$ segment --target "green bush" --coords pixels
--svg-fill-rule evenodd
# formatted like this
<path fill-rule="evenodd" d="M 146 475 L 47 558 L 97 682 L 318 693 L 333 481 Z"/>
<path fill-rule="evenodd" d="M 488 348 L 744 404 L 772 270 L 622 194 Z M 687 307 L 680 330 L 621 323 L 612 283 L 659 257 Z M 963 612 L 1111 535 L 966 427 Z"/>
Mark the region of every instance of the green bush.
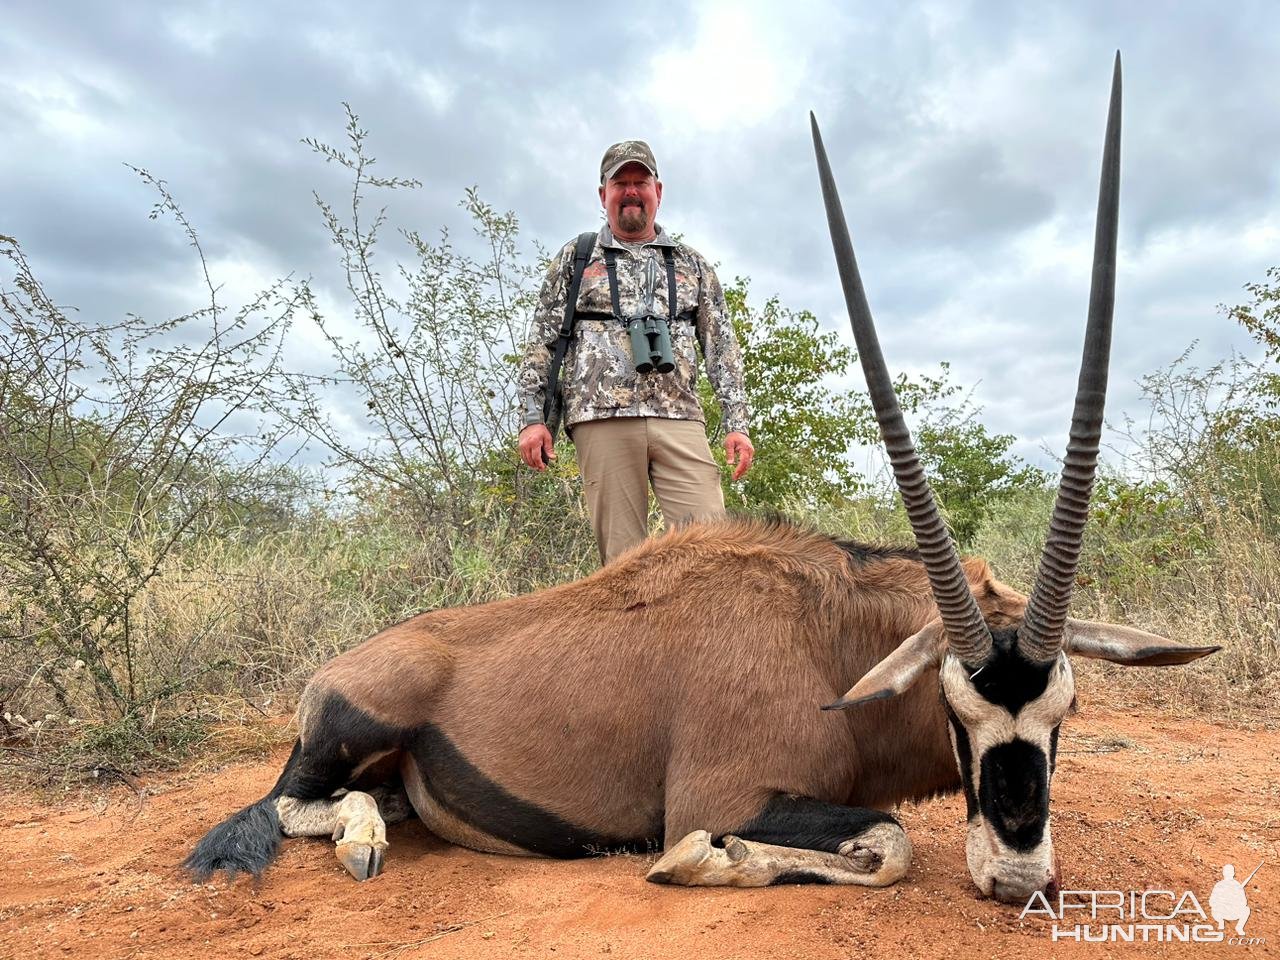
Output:
<path fill-rule="evenodd" d="M 205 303 L 181 318 L 96 325 L 60 309 L 36 279 L 15 240 L 0 237 L 10 277 L 0 292 L 0 726 L 12 756 L 83 774 L 173 762 L 217 732 L 219 722 L 286 711 L 314 668 L 381 627 L 426 609 L 507 597 L 583 576 L 597 562 L 572 446 L 561 442 L 554 468 L 537 475 L 520 466 L 515 447 L 515 365 L 538 270 L 518 249 L 518 219 L 494 212 L 471 190 L 462 202 L 476 228 L 479 258 L 405 230 L 408 263 L 384 264 L 375 256 L 383 215 L 361 219 L 359 202 L 368 191 L 413 187 L 417 181 L 372 176 L 359 121 L 349 112 L 346 153 L 311 140 L 317 153 L 351 172 L 355 205 L 348 220 L 317 198 L 347 284 L 357 335 L 338 336 L 305 284 L 277 283 L 234 312 L 221 303 L 206 273 Z M 1280 676 L 1280 273 L 1272 269 L 1245 304 L 1225 310 L 1254 336 L 1263 354 L 1195 369 L 1186 357 L 1142 381 L 1151 414 L 1127 429 L 1130 457 L 1101 471 L 1078 578 L 1075 612 L 1139 625 L 1187 642 L 1224 644 L 1224 654 L 1160 684 L 1160 696 L 1206 702 L 1274 695 Z M 784 512 L 831 533 L 872 542 L 909 543 L 911 536 L 887 470 L 859 471 L 856 457 L 880 445 L 866 397 L 844 388 L 857 356 L 808 312 L 750 303 L 747 280 L 726 291 L 730 317 L 742 342 L 757 462 L 743 484 L 726 484 L 726 500 L 738 511 Z M 1054 492 L 1049 478 L 1011 454 L 1013 437 L 988 433 L 944 363 L 939 375 L 895 382 L 933 488 L 960 546 L 987 557 L 1010 584 L 1026 590 L 1033 580 Z M 333 371 L 317 379 L 282 366 L 279 341 L 294 318 L 316 324 L 331 348 Z M 287 469 L 272 458 L 278 434 L 297 428 L 330 460 L 320 479 Z M 340 429 L 327 414 L 326 391 L 339 381 L 358 392 L 366 415 L 358 430 Z M 174 216 L 200 256 L 198 239 L 162 183 L 139 171 L 160 193 L 156 213 Z M 719 434 L 720 411 L 703 383 L 709 435 Z M 380 270 L 398 278 L 393 296 Z"/>

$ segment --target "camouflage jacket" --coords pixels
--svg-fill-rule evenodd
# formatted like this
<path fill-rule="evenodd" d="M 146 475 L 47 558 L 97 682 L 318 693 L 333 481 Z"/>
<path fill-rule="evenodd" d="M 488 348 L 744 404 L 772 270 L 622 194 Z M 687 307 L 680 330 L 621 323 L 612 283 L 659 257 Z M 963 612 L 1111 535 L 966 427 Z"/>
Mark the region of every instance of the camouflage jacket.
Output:
<path fill-rule="evenodd" d="M 602 227 L 584 271 L 578 298 L 575 332 L 563 362 L 561 377 L 566 430 L 579 422 L 617 417 L 646 416 L 705 421 L 697 393 L 697 343 L 705 360 L 708 377 L 722 407 L 726 432 L 747 432 L 748 420 L 740 349 L 728 318 L 722 289 L 712 266 L 694 249 L 672 240 L 659 225 L 656 238 L 647 244 L 630 246 L 615 242 L 607 224 Z M 696 317 L 692 323 L 677 320 L 670 331 L 675 369 L 669 373 L 636 373 L 626 326 L 612 316 L 612 304 L 603 248 L 615 247 L 620 306 L 623 317 L 639 313 L 642 301 L 642 279 L 646 258 L 656 258 L 659 280 L 654 296 L 655 314 L 668 317 L 668 286 L 662 247 L 673 247 L 677 290 L 677 314 Z M 522 426 L 543 422 L 543 404 L 553 349 L 561 327 L 573 263 L 575 240 L 566 244 L 551 261 L 540 295 L 518 379 L 522 402 Z"/>

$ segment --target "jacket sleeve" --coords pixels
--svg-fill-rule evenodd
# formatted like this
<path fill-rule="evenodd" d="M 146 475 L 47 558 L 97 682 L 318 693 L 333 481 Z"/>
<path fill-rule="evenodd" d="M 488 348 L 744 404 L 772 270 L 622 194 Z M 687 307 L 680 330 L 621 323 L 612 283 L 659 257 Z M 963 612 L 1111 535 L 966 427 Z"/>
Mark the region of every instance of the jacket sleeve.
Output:
<path fill-rule="evenodd" d="M 744 382 L 741 349 L 729 318 L 722 288 L 714 269 L 699 255 L 699 265 L 702 275 L 700 287 L 696 331 L 705 360 L 708 378 L 722 409 L 725 433 L 747 433 L 749 421 Z"/>
<path fill-rule="evenodd" d="M 572 268 L 574 243 L 569 243 L 550 260 L 539 294 L 517 379 L 521 409 L 521 429 L 530 425 L 544 422 L 544 403 L 553 350 L 563 320 L 569 277 L 568 273 Z"/>

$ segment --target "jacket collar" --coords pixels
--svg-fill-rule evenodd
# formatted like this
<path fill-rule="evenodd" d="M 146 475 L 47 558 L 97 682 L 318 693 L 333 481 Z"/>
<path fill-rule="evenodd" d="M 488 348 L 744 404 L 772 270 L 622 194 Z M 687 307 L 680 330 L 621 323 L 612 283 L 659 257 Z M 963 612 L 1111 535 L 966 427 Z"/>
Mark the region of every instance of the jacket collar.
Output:
<path fill-rule="evenodd" d="M 616 249 L 625 249 L 621 242 L 615 240 L 607 221 L 600 229 L 598 236 L 599 243 L 603 247 L 610 247 Z M 661 224 L 656 224 L 656 238 L 643 244 L 644 246 L 675 247 L 676 243 L 665 231 Z"/>

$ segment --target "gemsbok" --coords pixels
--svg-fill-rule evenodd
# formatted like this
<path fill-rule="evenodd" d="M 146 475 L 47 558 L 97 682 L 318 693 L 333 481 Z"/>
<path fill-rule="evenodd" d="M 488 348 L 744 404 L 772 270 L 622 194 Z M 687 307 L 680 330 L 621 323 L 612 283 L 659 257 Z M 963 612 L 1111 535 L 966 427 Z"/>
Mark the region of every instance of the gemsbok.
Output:
<path fill-rule="evenodd" d="M 889 885 L 908 871 L 912 846 L 889 809 L 903 801 L 962 788 L 967 804 L 967 860 L 980 893 L 1016 903 L 1056 882 L 1050 827 L 1050 791 L 1059 727 L 1076 699 L 1069 653 L 1138 667 L 1187 663 L 1220 648 L 1182 646 L 1133 628 L 1077 620 L 1067 615 L 1095 473 L 1109 358 L 1118 214 L 1121 67 L 1117 55 L 1105 139 L 1087 331 L 1065 466 L 1031 596 L 996 581 L 984 560 L 959 558 L 924 477 L 878 344 L 825 149 L 814 120 L 815 149 L 837 263 L 871 397 L 919 550 L 867 547 L 781 523 L 735 520 L 687 526 L 640 546 L 584 580 L 499 602 L 425 613 L 381 632 L 326 664 L 307 685 L 298 710 L 299 737 L 274 789 L 209 831 L 184 863 L 202 881 L 216 871 L 261 873 L 286 837 L 332 835 L 341 864 L 361 881 L 383 870 L 387 824 L 413 813 L 442 838 L 480 851 L 573 858 L 618 848 L 663 849 L 647 878 L 662 884 L 749 886 L 801 882 Z M 936 671 L 939 685 L 916 682 Z"/>

